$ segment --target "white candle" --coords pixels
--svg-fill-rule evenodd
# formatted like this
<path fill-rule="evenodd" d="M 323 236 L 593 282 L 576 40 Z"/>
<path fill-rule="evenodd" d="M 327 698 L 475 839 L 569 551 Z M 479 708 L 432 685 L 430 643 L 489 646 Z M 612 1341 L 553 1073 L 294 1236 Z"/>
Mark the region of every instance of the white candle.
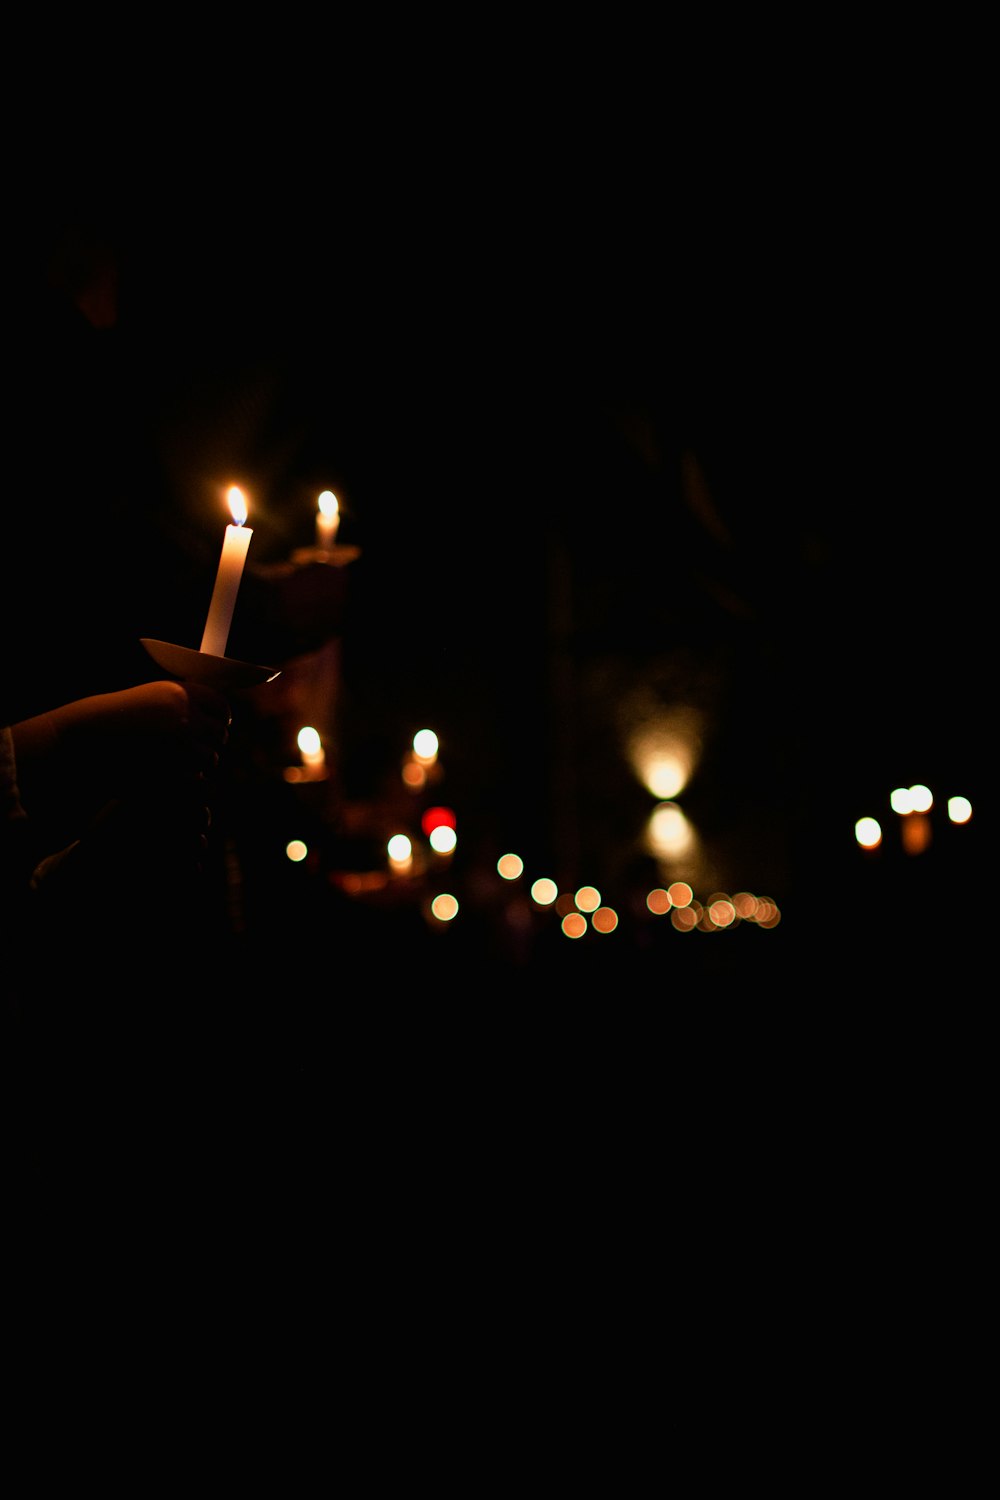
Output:
<path fill-rule="evenodd" d="M 328 551 L 333 548 L 339 525 L 339 503 L 332 491 L 324 491 L 319 496 L 316 520 L 316 545 L 320 550 Z"/>
<path fill-rule="evenodd" d="M 225 656 L 233 614 L 252 532 L 244 523 L 247 517 L 246 503 L 240 490 L 233 486 L 227 496 L 234 523 L 226 527 L 221 558 L 200 649 L 202 653 L 219 657 Z"/>

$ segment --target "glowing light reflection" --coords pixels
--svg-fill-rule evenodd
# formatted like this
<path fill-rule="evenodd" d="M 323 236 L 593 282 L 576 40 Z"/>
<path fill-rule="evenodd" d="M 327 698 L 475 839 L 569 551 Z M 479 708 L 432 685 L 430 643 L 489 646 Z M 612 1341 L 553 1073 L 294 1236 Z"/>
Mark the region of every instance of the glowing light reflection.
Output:
<path fill-rule="evenodd" d="M 675 858 L 690 853 L 695 841 L 694 830 L 683 811 L 672 802 L 663 802 L 654 810 L 647 826 L 647 837 L 650 850 L 660 859 Z"/>
<path fill-rule="evenodd" d="M 918 855 L 926 851 L 932 840 L 932 829 L 930 819 L 922 813 L 914 812 L 908 816 L 902 825 L 901 834 L 903 848 L 907 855 Z"/>

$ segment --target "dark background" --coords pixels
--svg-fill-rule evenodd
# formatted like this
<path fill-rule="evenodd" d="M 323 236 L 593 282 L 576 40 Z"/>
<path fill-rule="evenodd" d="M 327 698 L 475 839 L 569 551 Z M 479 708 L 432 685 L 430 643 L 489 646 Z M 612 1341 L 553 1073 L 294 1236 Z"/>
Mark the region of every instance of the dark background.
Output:
<path fill-rule="evenodd" d="M 19 219 L 28 256 L 74 216 L 109 227 L 121 252 L 118 324 L 101 334 L 118 365 L 119 496 L 126 497 L 133 450 L 169 529 L 183 537 L 191 566 L 176 619 L 151 618 L 141 633 L 196 641 L 223 528 L 212 497 L 236 479 L 252 496 L 252 568 L 268 568 L 311 541 L 317 492 L 333 487 L 343 504 L 340 539 L 361 549 L 349 571 L 340 660 L 338 774 L 347 805 L 377 805 L 418 727 L 440 734 L 444 799 L 460 818 L 455 874 L 473 885 L 506 848 L 568 889 L 588 880 L 623 912 L 658 875 L 642 851 L 642 830 L 653 805 L 622 756 L 622 705 L 644 692 L 667 703 L 697 702 L 707 726 L 701 766 L 680 801 L 712 849 L 718 888 L 771 894 L 784 916 L 768 940 L 800 975 L 854 950 L 891 966 L 931 939 L 947 964 L 975 887 L 971 852 L 984 816 L 986 501 L 989 490 L 989 326 L 983 221 L 974 154 L 948 151 L 943 104 L 898 92 L 893 112 L 873 69 L 850 110 L 808 109 L 802 80 L 782 97 L 735 94 L 721 115 L 693 88 L 643 74 L 628 110 L 626 76 L 588 112 L 566 77 L 548 94 L 542 64 L 515 125 L 456 82 L 462 106 L 366 113 L 324 136 L 318 106 L 291 117 L 178 124 L 133 158 L 122 122 L 79 115 L 40 171 L 27 169 Z M 935 792 L 937 838 L 925 858 L 901 858 L 887 793 L 920 780 Z M 901 929 L 849 939 L 844 904 L 870 912 L 891 901 Z M 957 845 L 942 808 L 954 792 L 971 797 L 977 818 Z M 104 528 L 105 555 L 131 556 L 125 498 Z M 872 859 L 854 845 L 854 820 L 880 816 L 887 845 Z M 230 648 L 256 658 L 268 645 L 238 608 Z M 336 835 L 324 857 L 334 866 L 376 858 Z M 64 446 L 63 494 L 73 490 L 72 446 Z M 279 898 L 262 874 L 261 907 Z"/>
<path fill-rule="evenodd" d="M 718 1452 L 719 1397 L 770 1464 L 798 1457 L 781 1409 L 844 1463 L 853 1429 L 953 1474 L 983 1404 L 967 1330 L 981 1328 L 985 1154 L 992 1094 L 982 986 L 992 949 L 988 869 L 995 322 L 984 47 L 963 16 L 953 24 L 748 15 L 559 22 L 383 16 L 363 40 L 350 17 L 234 24 L 218 42 L 190 22 L 71 38 L 65 24 L 10 66 L 28 85 L 10 138 L 11 364 L 3 563 L 11 670 L 48 635 L 53 672 L 96 666 L 91 641 L 153 634 L 197 645 L 221 544 L 220 485 L 243 482 L 252 501 L 253 567 L 279 563 L 310 540 L 317 492 L 336 490 L 352 544 L 339 666 L 341 812 L 374 814 L 387 803 L 412 732 L 433 726 L 461 840 L 450 875 L 463 909 L 447 933 L 424 922 L 424 890 L 350 898 L 328 876 L 377 868 L 374 842 L 342 836 L 285 782 L 260 702 L 240 701 L 216 811 L 216 857 L 235 847 L 246 918 L 224 955 L 226 984 L 185 939 L 150 924 L 148 965 L 191 980 L 162 996 L 162 971 L 128 988 L 143 1048 L 119 1041 L 106 1099 L 77 1078 L 68 1111 L 50 1081 L 27 1116 L 52 1133 L 51 1160 L 72 1159 L 82 1207 L 45 1247 L 62 1287 L 103 1172 L 129 1227 L 108 1258 L 114 1277 L 134 1257 L 143 1306 L 181 1309 L 186 1283 L 213 1299 L 199 1341 L 242 1267 L 256 1278 L 235 1319 L 241 1350 L 268 1324 L 313 1333 L 330 1308 L 340 1368 L 371 1373 L 358 1402 L 399 1376 L 407 1408 L 438 1352 L 482 1422 L 535 1395 L 548 1423 L 568 1383 L 578 1452 L 577 1384 L 622 1461 L 606 1371 L 625 1387 L 629 1438 L 650 1408 L 649 1342 Z M 680 801 L 713 849 L 720 887 L 772 894 L 783 914 L 777 929 L 684 935 L 641 915 L 651 871 L 638 845 L 652 803 L 621 757 L 620 700 L 638 690 L 705 710 L 705 756 Z M 114 219 L 123 247 L 120 317 L 98 360 L 50 364 L 30 295 L 21 297 L 52 230 L 83 203 Z M 620 931 L 570 944 L 548 929 L 527 943 L 490 865 L 508 847 L 567 889 L 590 880 L 621 909 Z M 936 793 L 934 843 L 918 858 L 900 853 L 887 794 L 920 780 Z M 154 519 L 187 560 L 184 586 L 165 600 L 131 564 Z M 176 1015 L 181 1044 L 143 1108 L 164 1014 Z M 54 442 L 46 393 L 63 376 L 77 434 Z M 82 1030 L 98 1015 L 108 953 L 89 953 Z M 319 862 L 291 868 L 280 851 L 306 821 Z M 852 830 L 865 813 L 889 830 L 878 856 L 861 854 Z M 952 792 L 971 797 L 974 823 L 950 830 L 941 811 Z M 246 580 L 231 645 L 254 651 Z M 501 1401 L 484 1403 L 477 1373 L 496 1356 Z M 83 602 L 47 628 L 63 583 Z M 148 1244 L 170 1256 L 167 1275 L 146 1276 Z"/>

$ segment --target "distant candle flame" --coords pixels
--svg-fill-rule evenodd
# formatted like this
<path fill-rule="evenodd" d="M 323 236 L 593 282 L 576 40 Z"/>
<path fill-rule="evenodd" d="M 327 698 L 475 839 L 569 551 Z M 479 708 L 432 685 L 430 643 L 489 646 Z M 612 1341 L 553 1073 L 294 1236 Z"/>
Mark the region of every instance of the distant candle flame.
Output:
<path fill-rule="evenodd" d="M 334 493 L 330 491 L 324 491 L 319 496 L 318 502 L 320 511 L 323 516 L 329 519 L 331 519 L 339 514 L 339 503 Z"/>
<path fill-rule="evenodd" d="M 247 521 L 248 511 L 246 501 L 241 490 L 237 486 L 232 486 L 227 493 L 227 500 L 235 525 L 241 526 Z"/>

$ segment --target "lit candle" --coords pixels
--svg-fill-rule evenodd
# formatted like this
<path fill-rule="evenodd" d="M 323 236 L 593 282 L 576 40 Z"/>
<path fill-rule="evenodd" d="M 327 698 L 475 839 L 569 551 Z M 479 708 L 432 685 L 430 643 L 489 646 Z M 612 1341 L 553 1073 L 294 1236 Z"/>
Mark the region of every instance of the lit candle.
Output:
<path fill-rule="evenodd" d="M 244 525 L 248 514 L 245 500 L 240 490 L 232 486 L 227 497 L 234 523 L 226 527 L 221 558 L 200 649 L 202 653 L 219 657 L 225 656 L 234 609 L 252 533 L 252 529 Z"/>
<path fill-rule="evenodd" d="M 332 491 L 324 491 L 319 495 L 316 522 L 316 545 L 320 550 L 328 551 L 333 548 L 339 525 L 339 503 Z"/>
<path fill-rule="evenodd" d="M 314 776 L 318 777 L 325 769 L 325 753 L 319 733 L 314 728 L 306 726 L 300 730 L 297 737 L 297 744 L 301 754 L 304 767 Z"/>

